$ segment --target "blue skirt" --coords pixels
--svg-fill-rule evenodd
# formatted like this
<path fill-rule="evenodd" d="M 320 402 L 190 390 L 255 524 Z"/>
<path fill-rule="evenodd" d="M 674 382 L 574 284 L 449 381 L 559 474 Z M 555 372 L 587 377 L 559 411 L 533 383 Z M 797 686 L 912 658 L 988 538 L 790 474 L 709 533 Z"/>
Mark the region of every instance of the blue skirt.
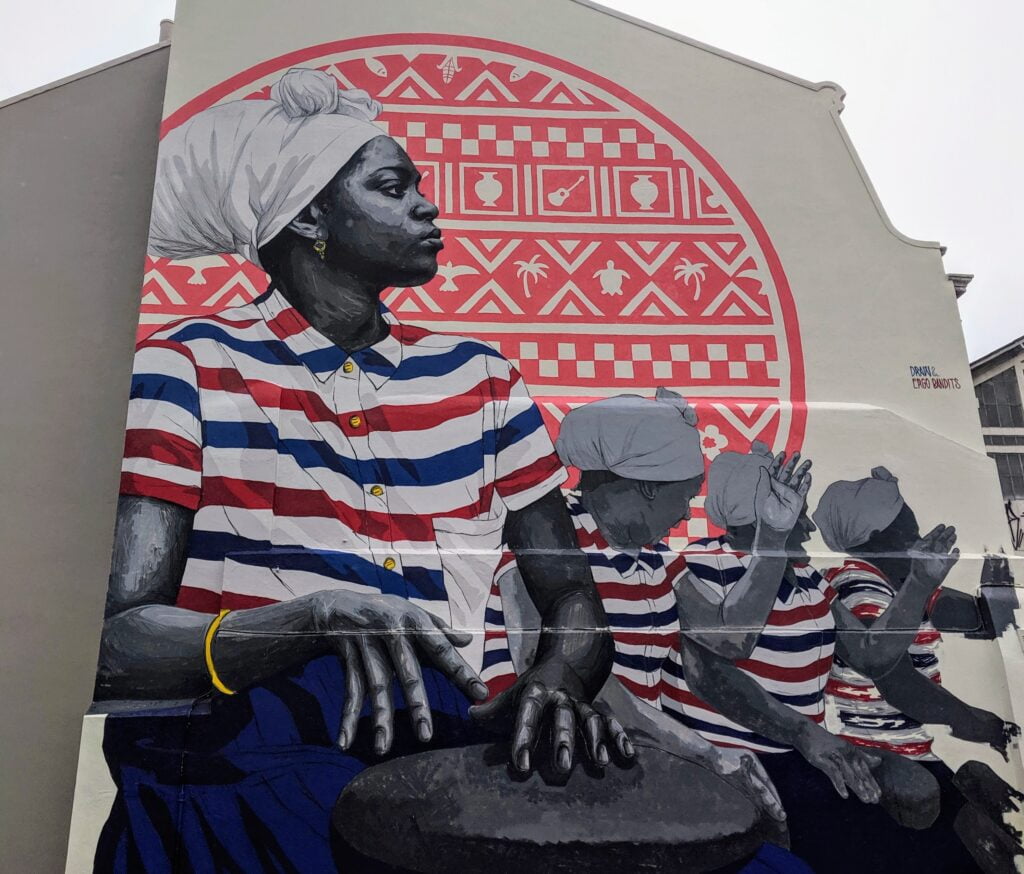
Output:
<path fill-rule="evenodd" d="M 347 752 L 336 747 L 345 687 L 344 670 L 336 657 L 323 657 L 236 696 L 215 696 L 186 709 L 143 711 L 107 716 L 103 751 L 118 789 L 116 799 L 98 844 L 94 871 L 139 874 L 257 874 L 264 871 L 291 874 L 364 874 L 394 870 L 359 856 L 331 833 L 331 814 L 341 791 L 362 769 L 388 758 L 416 753 L 429 747 L 415 739 L 397 681 L 393 692 L 396 710 L 393 748 L 386 758 L 373 753 L 368 705 L 364 709 L 356 741 Z M 424 682 L 433 711 L 434 735 L 429 748 L 464 746 L 490 740 L 468 719 L 469 700 L 440 673 L 424 667 Z M 729 874 L 808 874 L 809 869 L 785 850 L 765 845 L 754 859 L 728 867 Z"/>
<path fill-rule="evenodd" d="M 107 716 L 103 751 L 118 790 L 114 806 L 100 838 L 95 861 L 95 871 L 149 874 L 182 874 L 186 872 L 295 872 L 301 874 L 339 871 L 363 874 L 365 866 L 345 863 L 345 850 L 332 845 L 330 815 L 341 790 L 364 768 L 383 759 L 372 752 L 372 728 L 363 720 L 355 742 L 347 752 L 337 747 L 345 685 L 344 671 L 337 657 L 323 657 L 236 696 L 217 696 L 186 711 L 144 711 Z M 424 667 L 423 674 L 434 717 L 433 748 L 478 743 L 484 739 L 468 718 L 469 700 L 440 673 Z M 404 710 L 404 698 L 395 681 L 395 740 L 388 758 L 424 750 L 428 746 L 416 740 Z"/>

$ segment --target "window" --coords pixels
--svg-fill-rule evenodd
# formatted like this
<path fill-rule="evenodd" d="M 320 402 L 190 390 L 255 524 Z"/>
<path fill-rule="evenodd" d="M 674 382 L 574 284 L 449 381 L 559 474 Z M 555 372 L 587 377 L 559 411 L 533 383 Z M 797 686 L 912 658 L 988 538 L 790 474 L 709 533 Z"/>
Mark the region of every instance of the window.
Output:
<path fill-rule="evenodd" d="M 1002 492 L 1004 499 L 1024 499 L 1024 454 L 1018 453 L 993 453 L 989 455 L 995 460 Z"/>
<path fill-rule="evenodd" d="M 1017 376 L 1016 367 L 1012 367 L 977 385 L 975 389 L 978 399 L 982 427 L 1024 427 L 1024 411 Z"/>
<path fill-rule="evenodd" d="M 984 435 L 984 443 L 990 446 L 1024 446 L 1024 435 L 1011 434 L 1009 435 L 997 435 L 988 434 Z"/>

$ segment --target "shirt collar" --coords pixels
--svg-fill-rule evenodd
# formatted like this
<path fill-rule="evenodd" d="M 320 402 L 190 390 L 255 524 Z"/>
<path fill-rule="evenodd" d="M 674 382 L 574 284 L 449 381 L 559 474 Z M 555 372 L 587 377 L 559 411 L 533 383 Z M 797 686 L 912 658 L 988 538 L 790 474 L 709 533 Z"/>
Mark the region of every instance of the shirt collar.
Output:
<path fill-rule="evenodd" d="M 579 491 L 573 491 L 568 494 L 571 517 L 577 530 L 583 532 L 590 544 L 589 548 L 600 552 L 611 561 L 613 567 L 625 580 L 641 572 L 649 574 L 664 564 L 662 556 L 654 550 L 642 548 L 635 553 L 621 551 L 610 545 L 603 536 L 594 517 L 584 508 Z"/>
<path fill-rule="evenodd" d="M 841 568 L 842 571 L 858 570 L 876 575 L 887 584 L 892 585 L 887 575 L 873 563 L 860 558 L 847 558 Z"/>
<path fill-rule="evenodd" d="M 355 378 L 361 371 L 378 390 L 390 379 L 401 364 L 403 355 L 403 345 L 399 339 L 400 323 L 381 302 L 381 312 L 389 327 L 388 333 L 377 343 L 350 354 L 312 327 L 299 311 L 290 304 L 277 288 L 272 288 L 256 302 L 259 312 L 272 331 L 319 382 L 324 383 L 350 359 L 356 366 L 351 375 Z"/>
<path fill-rule="evenodd" d="M 784 571 L 781 592 L 788 591 L 789 578 L 796 580 L 796 589 L 807 590 L 816 588 L 815 572 L 808 561 L 792 563 L 792 573 L 787 576 Z M 724 536 L 718 540 L 718 545 L 724 553 L 730 554 L 739 560 L 745 567 L 749 565 L 753 558 L 752 554 L 735 549 L 729 542 L 728 538 Z"/>

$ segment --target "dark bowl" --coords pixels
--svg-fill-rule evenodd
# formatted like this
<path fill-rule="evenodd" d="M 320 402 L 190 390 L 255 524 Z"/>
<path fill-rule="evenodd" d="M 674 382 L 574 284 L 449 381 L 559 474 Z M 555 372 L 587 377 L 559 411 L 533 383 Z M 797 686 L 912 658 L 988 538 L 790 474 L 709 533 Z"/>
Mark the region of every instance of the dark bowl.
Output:
<path fill-rule="evenodd" d="M 371 767 L 351 782 L 341 795 L 333 813 L 333 827 L 341 844 L 395 869 L 426 874 L 498 874 L 528 871 L 585 873 L 601 871 L 710 872 L 752 856 L 764 841 L 788 847 L 786 826 L 766 815 L 738 790 L 704 767 L 653 748 L 640 748 L 631 767 L 608 766 L 603 772 L 577 766 L 567 780 L 535 773 L 525 779 L 515 779 L 506 766 L 506 750 L 485 745 L 418 753 Z"/>

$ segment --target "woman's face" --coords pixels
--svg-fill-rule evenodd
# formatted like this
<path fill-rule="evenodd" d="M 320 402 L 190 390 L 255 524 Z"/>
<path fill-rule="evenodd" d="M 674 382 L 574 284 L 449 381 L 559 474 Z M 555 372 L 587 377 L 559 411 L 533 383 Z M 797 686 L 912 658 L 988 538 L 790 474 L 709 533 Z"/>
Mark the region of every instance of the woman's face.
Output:
<path fill-rule="evenodd" d="M 443 245 L 440 231 L 434 223 L 439 209 L 418 191 L 421 176 L 404 150 L 392 138 L 381 136 L 367 142 L 335 177 L 318 200 L 321 211 L 320 221 L 327 235 L 327 260 L 331 265 L 380 287 L 421 285 L 437 274 L 437 256 Z"/>
<path fill-rule="evenodd" d="M 699 494 L 703 481 L 703 475 L 684 481 L 659 483 L 653 486 L 654 493 L 647 503 L 641 518 L 637 520 L 644 529 L 642 533 L 638 533 L 638 537 L 644 545 L 655 544 L 662 540 L 683 521 L 690 518 L 690 502 Z"/>
<path fill-rule="evenodd" d="M 909 550 L 921 536 L 919 524 L 915 514 L 909 505 L 904 503 L 894 520 L 884 529 L 874 531 L 866 543 L 851 547 L 850 552 L 856 554 L 881 554 L 890 556 L 899 555 Z"/>
<path fill-rule="evenodd" d="M 891 531 L 891 541 L 896 550 L 909 550 L 921 537 L 920 527 L 915 514 L 909 505 L 905 503 L 889 527 Z"/>

